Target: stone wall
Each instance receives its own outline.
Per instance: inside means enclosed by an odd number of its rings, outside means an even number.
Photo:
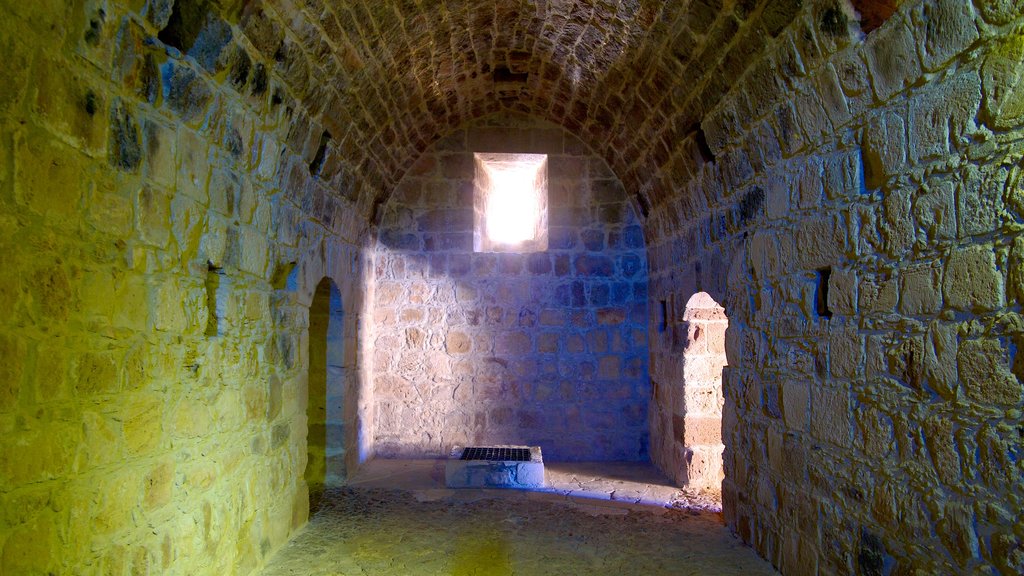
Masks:
[[[722,374],[727,362],[725,351],[725,335],[728,324],[725,310],[706,293],[699,292],[684,302],[677,302],[673,294],[657,303],[653,324],[657,327],[652,336],[656,348],[666,352],[656,356],[651,371],[653,398],[650,421],[651,429],[656,431],[657,444],[652,446],[652,461],[679,485],[694,488],[720,488],[723,474],[721,428],[723,399]]]
[[[175,23],[171,2],[4,2],[0,8],[0,79],[0,265],[4,273],[0,291],[0,545],[0,574],[247,574],[260,565],[305,519],[309,509],[302,475],[306,458],[307,311],[316,284],[325,274],[335,279],[346,311],[345,369],[355,368],[363,270],[358,237],[366,227],[346,202],[328,194],[334,149],[317,155],[317,146],[297,146],[291,118],[302,110],[279,81],[274,61],[260,55],[234,25],[237,10],[206,2],[200,25]],[[366,442],[351,453],[368,453]]]
[[[642,230],[621,185],[601,159],[562,128],[516,115],[500,115],[472,123],[438,142],[411,167],[383,212],[376,258],[374,374],[377,454],[392,456],[443,456],[455,445],[506,443],[540,445],[549,459],[630,460],[646,458],[648,397],[646,311],[647,270]],[[473,248],[473,152],[507,152],[548,154],[548,250],[530,253],[474,253]]]
[[[1018,300],[1022,292],[1020,225],[1024,215],[1019,176],[1024,158],[1020,87],[1020,8],[1016,3],[943,1],[905,2],[880,27],[864,37],[844,4],[809,3],[786,31],[769,44],[702,124],[709,146],[707,162],[672,201],[655,206],[648,221],[652,303],[705,290],[725,306],[729,318],[723,430],[725,445],[724,501],[727,524],[786,574],[885,574],[1020,573],[1024,566],[1024,526],[1019,518],[1024,492],[1021,362],[1016,353],[1023,334]],[[653,374],[676,352],[654,338]],[[662,446],[671,430],[655,421],[651,445]]]

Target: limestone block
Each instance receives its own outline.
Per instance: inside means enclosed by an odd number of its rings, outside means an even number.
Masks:
[[[107,119],[107,99],[102,89],[94,85],[66,62],[45,57],[39,57],[33,75],[33,83],[37,86],[34,110],[42,122],[55,132],[67,136],[76,147],[93,154],[103,153],[106,145]]]
[[[985,91],[985,109],[987,118],[997,129],[1005,129],[1020,125],[1024,115],[1024,86],[1022,82],[1024,68],[1020,65],[1024,57],[1024,35],[1016,34],[1007,36],[986,58],[982,70],[982,80]]]
[[[925,339],[925,347],[924,370],[929,386],[943,397],[950,400],[954,398],[957,390],[957,367],[956,363],[958,346],[956,325],[934,322],[929,326]]]
[[[833,129],[829,116],[825,109],[820,95],[816,91],[812,90],[798,96],[794,103],[802,129],[808,142],[817,143],[829,138]]]
[[[206,79],[198,74],[192,69],[177,61],[168,61],[161,66],[161,72],[164,88],[164,99],[169,108],[180,117],[183,122],[189,124],[197,124],[205,115],[213,99],[213,95]]]
[[[930,71],[937,70],[968,48],[980,37],[975,20],[975,16],[970,3],[953,0],[940,0],[936,2],[918,4],[911,13],[915,30],[918,34],[922,63],[925,70]]]
[[[963,73],[935,88],[916,97],[910,108],[911,113],[910,118],[908,143],[911,161],[916,162],[941,159],[961,146],[974,128],[974,119],[981,105],[981,80],[978,74],[972,71]]]
[[[931,315],[937,313],[941,307],[941,292],[940,283],[941,267],[937,262],[928,264],[911,266],[901,271],[900,276],[900,303],[899,308],[902,313],[909,316]]]
[[[1019,0],[976,0],[975,5],[985,20],[995,24],[1005,24],[1009,22],[1014,18],[1024,14],[1024,4]]]
[[[27,346],[23,339],[12,335],[0,334],[0,357],[5,359],[0,365],[0,413],[9,412],[14,408],[19,396],[22,384],[22,378],[24,374],[24,363],[27,356]]]
[[[957,233],[956,206],[954,191],[954,182],[942,182],[923,195],[919,196],[913,200],[913,207],[912,211],[919,229],[925,232],[927,239],[930,243],[939,240],[950,240],[955,238]]]
[[[143,497],[143,504],[147,510],[155,510],[169,503],[172,497],[175,475],[175,465],[172,458],[164,458],[157,464],[153,466],[143,479],[144,492]]]
[[[967,397],[976,402],[1009,406],[1014,406],[1022,402],[1022,384],[1009,369],[1005,350],[998,339],[981,339],[979,340],[967,340],[960,343],[957,353],[957,363],[960,382]]]
[[[982,245],[956,250],[950,254],[946,267],[943,284],[943,295],[947,305],[957,310],[972,311],[982,311],[1000,309],[1004,304],[1004,281],[1002,273],[996,266],[995,255],[990,247]]]
[[[151,452],[159,445],[162,436],[161,415],[163,404],[157,396],[142,396],[128,403],[124,408],[123,430],[128,452],[134,455],[143,454]]]
[[[134,200],[136,220],[136,230],[139,238],[148,245],[158,248],[165,248],[170,239],[171,229],[171,219],[170,198],[159,191],[147,187],[138,192]]]
[[[842,448],[847,448],[851,446],[852,415],[853,411],[848,391],[825,388],[815,388],[811,393],[811,435],[820,441],[827,442]]]
[[[821,97],[821,101],[833,126],[837,129],[845,125],[850,121],[852,114],[838,77],[834,65],[830,63],[817,71],[817,90]]]
[[[883,245],[885,252],[895,259],[899,260],[905,257],[911,248],[915,238],[915,233],[914,223],[911,217],[911,191],[905,188],[888,192],[884,199],[884,220],[881,224],[879,231],[883,239]]]
[[[1002,170],[990,171],[983,171],[971,164],[966,168],[957,190],[957,213],[959,234],[961,238],[990,233],[996,229],[999,217],[1005,210],[1003,203],[1003,191],[1006,175]]]
[[[782,406],[783,418],[787,429],[797,431],[806,431],[810,420],[810,384],[806,381],[787,381],[783,383],[782,398]]]
[[[178,168],[176,181],[178,192],[184,193],[204,206],[209,205],[208,186],[211,172],[209,152],[210,146],[198,133],[180,127],[177,134],[177,142],[174,149],[178,156]]]
[[[870,189],[880,188],[894,175],[901,173],[907,159],[905,125],[906,114],[891,111],[888,111],[872,116],[865,131],[862,155],[864,180],[866,187]]]
[[[862,163],[860,153],[856,151],[849,153],[833,155],[826,158],[824,165],[824,186],[826,198],[832,200],[855,197],[861,193],[863,184]]]
[[[810,158],[800,171],[799,190],[797,204],[800,209],[810,209],[819,208],[821,204],[823,192],[822,171],[821,161],[817,158]]]
[[[916,82],[921,73],[920,63],[916,49],[917,43],[909,26],[902,16],[897,14],[876,34],[869,38],[865,46],[865,55],[875,96],[878,101],[884,102]]]
[[[45,134],[33,131],[23,137],[19,134],[15,134],[14,149],[14,164],[15,168],[14,187],[16,200],[28,209],[63,223],[76,222],[84,192],[88,183],[83,177],[85,161],[80,154],[49,138]]]
[[[1007,291],[1009,297],[1018,301],[1024,300],[1024,237],[1019,236],[1014,238],[1010,254],[1008,270],[1008,282]]]
[[[962,567],[977,559],[979,555],[979,543],[976,528],[976,520],[971,506],[954,502],[946,502],[942,507],[940,515],[936,523],[936,531],[947,548],[952,554],[957,565]]]
[[[82,439],[83,433],[78,423],[53,420],[44,431],[40,427],[6,433],[7,444],[4,451],[0,453],[0,478],[5,478],[9,486],[22,486],[33,483],[63,477],[73,472],[74,460]]]
[[[865,360],[864,345],[864,339],[858,332],[855,326],[844,324],[833,323],[830,327],[829,338],[829,365],[832,376],[838,378],[855,378],[861,374]]]
[[[227,229],[224,261],[226,265],[237,267],[241,271],[260,277],[264,276],[267,272],[269,260],[269,244],[266,236],[249,227],[243,227],[237,228],[231,227]]]
[[[0,564],[5,574],[47,574],[56,572],[56,562],[60,557],[62,546],[57,534],[59,520],[51,515],[44,515],[26,524],[16,527],[11,531],[4,544]]]
[[[925,439],[935,472],[940,482],[947,486],[957,486],[964,480],[961,471],[961,460],[955,438],[953,421],[949,414],[934,414],[926,420],[923,427]]]
[[[841,259],[845,251],[846,230],[837,219],[815,219],[803,223],[796,233],[795,245],[798,247],[797,260],[802,268],[806,270],[812,270],[837,264]]]
[[[149,320],[153,330],[175,333],[181,333],[187,328],[188,322],[184,312],[183,303],[185,299],[184,291],[174,282],[153,286],[150,291],[149,314]]]
[[[95,229],[103,231],[122,239],[129,238],[134,226],[133,202],[123,195],[99,185],[89,193],[87,204],[90,222]]]
[[[829,277],[828,296],[827,307],[835,314],[852,316],[857,312],[858,292],[858,280],[857,275],[854,271],[842,269],[833,269]]]
[[[880,460],[885,458],[892,452],[894,444],[894,429],[892,421],[885,413],[873,407],[861,405],[856,412],[856,418],[863,451]]]
[[[18,106],[25,93],[26,88],[31,84],[27,81],[31,70],[31,60],[33,51],[23,34],[17,32],[13,26],[4,26],[0,33],[0,52],[4,53],[7,59],[4,67],[0,72],[0,82],[5,88],[0,95],[0,114],[5,114]]]
[[[95,394],[114,393],[120,389],[120,380],[118,372],[119,358],[112,353],[96,352],[89,351],[80,355],[75,365],[74,390],[78,396],[87,396]]]

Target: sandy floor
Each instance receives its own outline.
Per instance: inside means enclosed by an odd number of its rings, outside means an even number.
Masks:
[[[649,466],[616,463],[546,465],[550,488],[542,492],[506,490],[444,490],[442,461],[376,461],[365,467],[346,487],[328,492],[310,524],[274,557],[264,571],[263,576],[294,575],[525,575],[759,575],[776,574],[769,565],[729,534],[718,513],[706,510],[715,506],[714,493],[682,494]]]

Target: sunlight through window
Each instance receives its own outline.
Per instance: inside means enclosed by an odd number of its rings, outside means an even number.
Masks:
[[[547,250],[547,156],[532,154],[477,154],[475,156],[474,208],[475,214],[474,247],[476,251],[491,252],[502,251],[529,252]]]

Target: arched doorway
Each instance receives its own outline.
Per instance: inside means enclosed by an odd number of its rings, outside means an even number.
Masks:
[[[723,368],[727,365],[725,342],[728,320],[724,309],[707,292],[698,292],[687,301],[683,317],[687,331],[684,352],[683,412],[681,416],[683,432],[685,478],[688,487],[720,489],[724,476],[722,458],[724,447],[722,440],[722,414],[724,402],[722,379]]]
[[[311,510],[316,510],[325,487],[340,485],[346,478],[345,455],[346,448],[343,412],[345,404],[345,394],[343,309],[340,292],[332,280],[324,277],[317,286],[309,311],[308,346],[308,399],[306,411],[307,419],[307,463],[304,476],[309,489]]]

